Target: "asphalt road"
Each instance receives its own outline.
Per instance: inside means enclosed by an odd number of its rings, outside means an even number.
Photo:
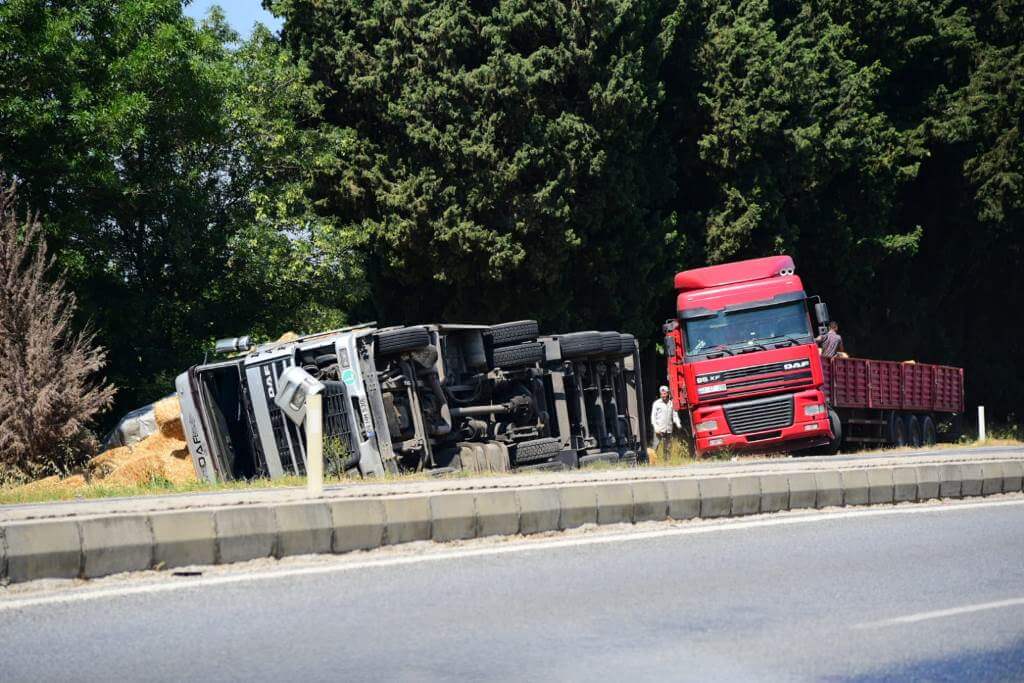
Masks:
[[[114,586],[104,598],[0,608],[0,681],[79,680],[477,680],[1024,680],[1024,499],[1017,500],[914,508],[914,512],[844,511],[797,523],[779,517],[696,524],[614,536],[568,536],[552,543],[469,545],[470,553],[446,550],[444,557],[344,565],[319,565],[311,572],[273,570],[215,584],[187,585],[205,579],[173,578],[186,585],[168,590],[122,594]]]

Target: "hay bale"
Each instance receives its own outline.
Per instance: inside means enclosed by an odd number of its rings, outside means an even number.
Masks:
[[[161,422],[161,430],[133,445],[112,449],[103,453],[88,462],[87,470],[92,480],[105,483],[129,485],[143,485],[155,478],[163,478],[173,483],[185,483],[198,480],[184,439],[173,435],[176,430],[180,433],[180,420],[172,419]],[[166,416],[173,412],[172,407],[166,405],[156,413]],[[176,423],[179,430],[173,429]],[[173,405],[177,405],[176,398]]]
[[[176,485],[195,481],[196,477],[193,466],[186,449],[180,449],[169,454],[155,452],[142,453],[137,457],[116,467],[103,477],[103,483],[126,485],[144,485],[155,479],[164,479]]]
[[[167,437],[184,441],[185,437],[181,417],[181,408],[177,396],[170,396],[153,403],[154,415],[159,433]]]
[[[33,493],[42,492],[52,492],[55,494],[62,492],[74,491],[86,485],[87,483],[86,478],[80,474],[75,474],[62,479],[55,475],[24,484],[16,489],[17,492]]]

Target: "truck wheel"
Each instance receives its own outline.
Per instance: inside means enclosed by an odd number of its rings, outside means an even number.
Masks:
[[[907,444],[916,448],[921,446],[921,427],[919,419],[916,415],[908,415],[906,418],[905,432],[906,436]]]
[[[601,332],[600,334],[602,341],[601,353],[607,355],[619,355],[621,347],[621,340],[618,332]]]
[[[624,334],[620,334],[620,355],[632,355],[636,349],[636,340],[633,334],[622,333]]]
[[[565,335],[559,338],[560,345],[562,356],[568,359],[582,357],[594,354],[600,352],[603,347],[603,341],[599,332],[577,332]]]
[[[522,320],[520,321],[508,322],[495,325],[490,328],[490,333],[495,347],[507,346],[525,341],[533,341],[539,336],[539,327],[537,322],[533,320]]]
[[[930,415],[925,415],[921,420],[921,435],[922,445],[931,446],[935,444],[937,440],[937,435],[936,426],[933,419]]]
[[[531,342],[513,346],[509,346],[495,349],[493,357],[495,368],[515,368],[534,365],[545,360],[544,344],[540,342]]]
[[[843,438],[842,425],[839,417],[835,410],[830,408],[829,411],[829,418],[830,426],[834,436],[827,446],[827,453],[831,455],[839,453]]]
[[[907,444],[905,424],[902,416],[894,412],[890,415],[889,434],[889,440],[891,444],[896,447],[903,447]]]
[[[376,343],[376,355],[391,355],[403,352],[417,350],[430,345],[430,337],[429,332],[423,325],[387,331],[383,331],[377,334]]]
[[[545,460],[555,456],[563,449],[560,440],[556,438],[549,437],[522,442],[515,447],[514,460],[517,466],[524,464],[533,463]]]

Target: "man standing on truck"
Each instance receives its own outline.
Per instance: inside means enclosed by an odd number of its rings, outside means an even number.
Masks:
[[[815,340],[819,345],[821,349],[821,356],[824,358],[831,358],[835,356],[840,352],[845,352],[842,337],[838,334],[839,324],[835,321],[829,322],[829,329],[826,334],[818,336]]]
[[[660,395],[655,401],[652,407],[651,422],[653,428],[654,438],[652,446],[656,452],[664,442],[666,451],[674,428],[681,429],[682,425],[675,409],[667,386],[661,386],[659,391]]]

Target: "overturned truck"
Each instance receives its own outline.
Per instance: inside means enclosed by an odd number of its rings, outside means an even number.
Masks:
[[[505,471],[516,468],[563,469],[599,462],[634,461],[643,457],[647,428],[640,409],[643,397],[637,345],[633,335],[592,331],[540,337],[536,321],[518,321],[496,325],[438,324],[383,328],[367,324],[249,348],[244,338],[221,345],[221,349],[238,351],[235,357],[191,367],[176,382],[188,444],[199,477],[211,481],[306,474],[306,439],[304,428],[287,419],[275,402],[281,374],[296,365],[323,383],[324,456],[327,473],[372,476],[398,472]]]

